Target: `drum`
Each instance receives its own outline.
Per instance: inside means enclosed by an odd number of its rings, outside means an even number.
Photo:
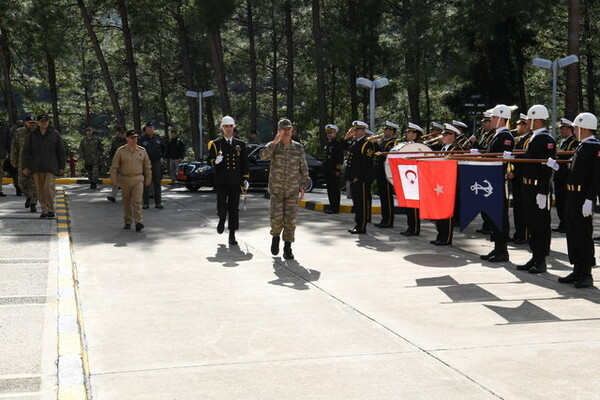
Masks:
[[[390,166],[388,160],[390,158],[401,158],[412,157],[425,156],[425,154],[420,154],[415,152],[422,152],[431,151],[431,148],[426,145],[422,143],[416,142],[401,142],[394,146],[389,152],[412,153],[407,155],[399,154],[391,154],[387,155],[384,165],[386,177],[389,182],[393,185],[393,178],[391,172]]]

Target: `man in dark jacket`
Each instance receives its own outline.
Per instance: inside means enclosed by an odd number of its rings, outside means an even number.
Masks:
[[[5,121],[0,120],[0,197],[4,197],[6,196],[2,191],[2,179],[4,175],[4,163],[10,152],[10,130],[9,125],[4,122]]]
[[[55,182],[56,177],[64,174],[66,159],[65,149],[63,140],[59,133],[49,126],[49,120],[47,114],[42,114],[37,117],[38,125],[36,129],[27,137],[23,152],[23,175],[33,174],[33,178],[38,198],[42,211],[40,218],[55,218],[54,208]]]
[[[337,138],[338,126],[331,124],[327,124],[325,128],[327,141],[323,150],[322,161],[322,167],[326,182],[327,191],[329,202],[329,208],[324,210],[325,213],[331,214],[335,214],[339,213],[340,203],[340,179],[343,161],[343,150],[342,145]]]
[[[176,176],[179,164],[184,157],[185,153],[185,145],[183,141],[178,137],[178,132],[175,130],[171,130],[170,134],[170,138],[169,142],[167,146],[167,151],[166,158],[168,159],[169,171],[172,185],[176,180]]]
[[[161,181],[162,175],[161,168],[161,164],[166,155],[166,143],[159,137],[161,136],[155,134],[153,121],[149,121],[144,127],[144,133],[139,139],[138,144],[145,148],[152,165],[152,184],[154,196],[155,207],[158,209],[164,208],[161,201]],[[143,209],[149,209],[149,187],[145,185],[143,195]]]

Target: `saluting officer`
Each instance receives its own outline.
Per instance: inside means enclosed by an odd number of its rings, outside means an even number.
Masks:
[[[375,174],[381,206],[381,212],[382,218],[381,222],[373,225],[380,228],[389,228],[393,227],[394,219],[394,189],[392,184],[388,180],[385,171],[385,165],[386,155],[376,156],[375,163]],[[383,140],[379,146],[379,151],[384,152],[390,152],[394,146],[396,139],[396,135],[397,131],[400,127],[396,124],[387,120],[384,127]]]
[[[565,210],[565,205],[567,188],[566,188],[569,171],[568,164],[559,164],[559,169],[555,173],[553,178],[554,182],[555,207],[559,218],[559,224],[557,228],[552,229],[552,231],[563,233],[566,233]],[[559,133],[562,139],[560,145],[558,146],[560,151],[574,151],[577,147],[579,143],[573,134],[574,130],[571,121],[565,118],[561,118],[559,128]],[[559,155],[556,159],[563,160],[568,160],[573,156],[569,155]]]
[[[368,125],[362,121],[356,120],[346,134],[344,138],[349,148],[346,160],[345,179],[350,182],[350,186],[355,216],[355,224],[354,228],[347,230],[352,234],[359,234],[366,233],[366,226],[369,215],[367,208],[369,204],[367,188],[370,187],[371,179],[372,166],[375,149],[374,144],[370,141],[366,140],[366,133]],[[350,144],[347,140],[354,139]]]
[[[246,144],[242,141],[233,137],[235,122],[231,116],[224,116],[221,121],[220,126],[223,133],[222,137],[208,143],[209,154],[206,161],[215,168],[215,189],[217,193],[217,212],[219,219],[216,231],[220,234],[224,232],[225,221],[228,215],[229,245],[237,245],[234,232],[239,229],[239,200],[242,187],[246,191],[249,186],[249,171]]]
[[[524,217],[523,194],[523,163],[510,163],[507,177],[511,182],[513,206],[513,216],[515,231],[511,241],[515,244],[524,244],[528,242],[529,235]],[[516,128],[512,135],[515,137],[515,143],[514,150],[525,150],[529,143],[532,133],[527,126],[527,116],[520,112],[520,118],[516,124]],[[515,159],[523,158],[523,155],[515,155]]]
[[[548,196],[553,170],[542,163],[528,163],[523,166],[523,198],[525,218],[530,235],[529,246],[532,252],[532,257],[526,264],[517,266],[517,270],[526,270],[530,273],[542,273],[547,271],[546,258],[549,254],[551,241],[550,214]],[[556,147],[555,140],[546,129],[545,121],[549,116],[546,106],[540,105],[534,105],[528,110],[527,115],[529,127],[533,132],[530,142],[524,155],[525,159],[538,159],[544,161],[555,157]]]
[[[576,288],[586,288],[593,285],[592,268],[595,264],[595,251],[592,237],[593,231],[592,218],[595,199],[600,187],[600,142],[595,138],[594,134],[597,128],[597,117],[590,113],[584,112],[577,116],[573,124],[577,137],[581,142],[576,149],[573,157],[567,182],[567,193],[565,213],[569,262],[575,266],[572,273],[557,280],[562,283],[574,283]]]
[[[325,213],[331,214],[335,214],[339,213],[340,203],[340,179],[343,161],[343,150],[341,142],[337,139],[337,135],[339,128],[333,124],[327,124],[325,128],[327,142],[323,150],[323,155],[322,159],[323,163],[323,172],[325,176],[327,191],[329,202],[329,208],[324,210]]]
[[[420,233],[420,215],[419,208],[405,208],[407,217],[407,230],[400,233],[405,236],[418,236]],[[416,124],[409,122],[406,130],[404,134],[405,138],[408,143],[421,143],[420,137],[424,132],[423,128]]]
[[[124,229],[131,229],[132,222],[135,222],[135,230],[138,232],[144,229],[142,211],[142,199],[144,186],[149,186],[152,182],[152,170],[150,160],[144,147],[137,145],[138,135],[133,129],[126,132],[126,138],[127,144],[119,148],[112,159],[110,172],[111,176],[111,182],[113,186],[120,185],[122,194],[124,217]]]

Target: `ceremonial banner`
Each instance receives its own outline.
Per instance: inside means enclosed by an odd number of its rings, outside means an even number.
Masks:
[[[460,231],[462,232],[475,217],[481,212],[485,212],[496,226],[501,230],[503,226],[504,188],[504,169],[501,162],[460,162],[458,170],[460,191]]]
[[[392,174],[397,201],[399,207],[419,208],[419,180],[417,164],[417,160],[406,160],[402,158],[388,158],[388,160]]]
[[[420,215],[420,219],[431,219],[436,220],[449,218],[453,216],[456,196],[457,178],[457,162],[453,160],[438,160],[419,160],[417,164],[419,173]]]

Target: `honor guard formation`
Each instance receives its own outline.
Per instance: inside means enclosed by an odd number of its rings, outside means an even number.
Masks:
[[[371,218],[372,193],[377,193],[381,206],[381,220],[372,224],[377,229],[393,228],[401,190],[393,184],[390,156],[423,161],[439,158],[482,165],[489,161],[501,166],[503,184],[497,209],[480,212],[484,224],[477,232],[489,235],[494,247],[490,253],[481,255],[481,259],[491,262],[508,262],[510,258],[507,244],[528,245],[532,257],[515,269],[534,274],[546,273],[552,232],[566,234],[569,261],[574,271],[558,281],[583,289],[593,285],[592,268],[596,265],[592,219],[600,185],[600,142],[596,137],[597,117],[589,112],[580,113],[573,121],[561,118],[556,139],[547,129],[548,111],[544,105],[534,105],[525,113],[520,113],[514,129],[510,129],[514,108],[500,104],[482,113],[479,131],[469,136],[467,124],[457,120],[447,123],[431,122],[427,132],[416,123],[407,122],[405,130],[392,121],[384,121],[381,134],[375,134],[365,122],[356,119],[340,137],[340,128],[334,124],[326,124],[322,161],[328,200],[324,213],[337,215],[340,211],[340,189],[345,185],[352,200],[354,223],[347,231],[353,235],[365,234]],[[166,141],[155,133],[154,122],[145,123],[142,135],[118,125],[108,153],[112,191],[106,199],[115,204],[120,187],[123,201],[124,229],[144,229],[142,210],[149,208],[152,197],[156,209],[162,209],[161,192],[162,162],[168,160],[170,177],[174,183],[177,169],[185,154],[185,146],[174,129],[169,132],[170,140]],[[54,204],[55,178],[64,174],[66,164],[65,145],[58,131],[51,127],[49,116],[27,114],[21,127],[12,132],[4,129],[0,132],[0,166],[8,157],[15,172],[13,179],[18,194],[26,196],[25,207],[34,212],[41,208],[40,218],[55,218]],[[307,162],[303,145],[298,141],[293,123],[287,119],[280,119],[273,140],[265,144],[259,153],[262,159],[270,162],[268,186],[271,253],[278,256],[283,238],[283,259],[294,259],[292,248],[295,236],[298,201],[304,197],[309,178]],[[240,228],[239,213],[240,198],[249,188],[249,163],[246,143],[238,138],[235,119],[225,115],[220,121],[221,137],[208,142],[207,164],[214,169],[214,187],[216,192],[217,232],[221,235],[227,226],[230,246],[237,246],[236,233]],[[91,189],[97,189],[104,148],[91,127],[87,127],[79,144],[79,156],[87,174]],[[460,190],[450,191],[454,197],[454,211],[434,221],[438,234],[429,242],[436,246],[452,246],[455,226],[460,222],[461,211]],[[421,214],[428,216],[419,208],[407,206],[401,210],[407,217],[407,225],[400,233],[408,237],[420,235]],[[550,227],[553,196],[559,223],[555,228]],[[415,172],[407,170],[406,177],[413,185],[418,178]],[[510,206],[513,210],[513,235],[509,218]],[[252,132],[250,142],[258,143],[256,132]],[[476,190],[492,190],[477,183]]]

